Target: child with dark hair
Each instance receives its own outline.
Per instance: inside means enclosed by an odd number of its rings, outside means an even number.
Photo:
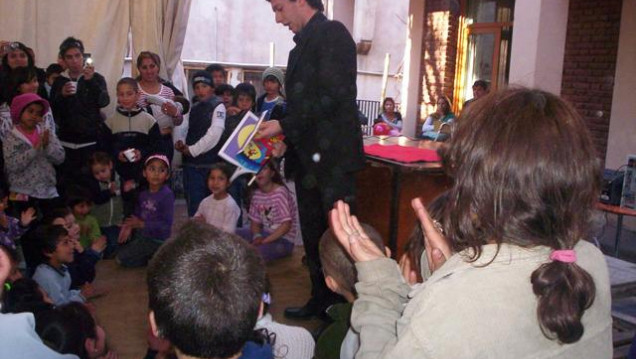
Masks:
[[[192,106],[185,141],[180,140],[176,142],[175,149],[181,152],[183,156],[183,176],[184,188],[189,217],[194,216],[202,200],[209,194],[206,183],[209,170],[213,164],[220,161],[218,153],[223,143],[219,141],[225,129],[226,113],[225,105],[214,95],[214,83],[210,74],[205,71],[197,71],[192,78],[193,88],[198,101]]]
[[[116,113],[105,121],[112,134],[110,145],[112,150],[111,155],[115,160],[115,169],[123,181],[133,181],[138,186],[142,179],[143,163],[149,155],[160,150],[161,136],[158,125],[153,116],[137,106],[140,94],[137,81],[130,77],[126,77],[119,80],[116,87],[118,104]],[[125,191],[122,195],[124,202],[124,214],[131,215],[135,202],[135,191]]]
[[[58,165],[65,159],[65,152],[55,134],[47,129],[40,129],[38,125],[49,108],[48,102],[37,95],[32,93],[27,93],[14,97],[11,106],[11,115],[14,125],[2,143],[5,168],[11,193],[10,200],[18,212],[32,206],[42,210],[55,206],[59,201],[59,197],[56,187],[56,174],[54,165]]]
[[[67,196],[67,204],[74,216],[76,221],[80,228],[79,242],[84,248],[91,247],[92,243],[98,240],[105,241],[105,236],[103,237],[97,220],[91,213],[91,211],[93,204],[90,193],[88,190],[82,187],[77,187],[69,190]]]
[[[95,152],[89,159],[89,166],[93,176],[91,180],[87,182],[91,193],[91,199],[94,204],[91,213],[97,220],[100,230],[107,237],[107,247],[104,252],[104,258],[110,258],[118,246],[117,241],[124,217],[123,206],[122,193],[130,192],[135,185],[134,180],[121,181],[119,176],[113,169],[113,162],[110,156],[104,152]]]
[[[35,321],[32,313],[21,313],[17,314],[0,314],[0,350],[0,356],[3,358],[28,358],[51,359],[77,359],[76,355],[63,355],[56,352],[45,345],[40,339],[35,331]],[[12,267],[10,258],[7,252],[2,249],[4,247],[0,245],[0,283],[4,283],[8,279]],[[6,290],[5,286],[0,286],[0,295],[3,295]]]
[[[230,233],[234,233],[241,211],[233,197],[229,195],[228,190],[231,184],[230,179],[232,174],[229,164],[220,162],[213,165],[210,170],[207,183],[209,189],[212,194],[202,200],[194,216],[195,219],[199,219],[224,231]]]
[[[227,110],[233,105],[235,94],[235,90],[233,86],[228,84],[220,84],[215,89],[215,95],[220,98]]]
[[[395,262],[373,248],[355,216],[350,215],[346,204],[338,202],[331,214],[332,226],[340,244],[355,261],[358,270],[357,295],[351,322],[354,330],[360,332],[361,340],[357,358],[429,357],[450,358],[480,357],[505,358],[527,357],[544,358],[608,358],[612,356],[612,328],[610,283],[607,265],[600,250],[587,240],[592,232],[601,178],[595,147],[583,120],[574,108],[555,95],[540,90],[509,88],[475,101],[459,119],[455,131],[442,155],[445,167],[454,181],[442,220],[443,236],[436,228],[420,200],[414,200],[413,205],[425,235],[427,265],[432,273],[420,287],[412,292],[397,269]]]
[[[86,302],[86,298],[82,294],[82,290],[75,290],[71,289],[71,277],[66,265],[72,263],[74,258],[73,248],[69,240],[68,233],[62,226],[54,225],[49,226],[44,226],[39,228],[37,234],[39,241],[39,248],[44,260],[36,269],[33,278],[47,293],[55,305],[59,305],[74,301],[82,303]]]
[[[42,289],[36,281],[30,278],[21,278],[16,280],[7,287],[3,297],[2,311],[5,313],[20,313],[27,312],[36,314],[41,311],[48,310],[53,308],[53,302],[46,292]]]
[[[293,241],[297,233],[296,210],[295,199],[284,183],[277,162],[271,159],[256,175],[256,187],[252,192],[249,202],[249,210],[250,228],[242,229],[237,233],[255,246],[266,262],[291,255],[294,247]]]
[[[35,218],[35,209],[29,208],[21,214],[20,219],[9,216],[5,213],[8,207],[8,194],[0,187],[0,244],[10,248],[16,251],[16,241],[27,231],[28,227],[33,221]]]
[[[269,67],[262,73],[262,81],[265,93],[258,98],[256,102],[256,113],[259,115],[265,111],[269,111],[266,119],[280,119],[284,117],[286,110],[286,105],[285,98],[283,94],[284,74],[281,69],[274,67]]]
[[[77,303],[70,303],[54,309],[41,312],[36,315],[36,331],[42,340],[58,353],[76,355],[81,359],[114,358],[117,356],[112,352],[108,351],[106,344],[106,336],[104,331],[95,321],[92,315],[84,305]]]
[[[149,265],[147,278],[150,310],[149,318],[152,331],[158,336],[168,340],[175,346],[178,358],[217,358],[222,359],[238,357],[254,330],[258,315],[260,302],[265,288],[265,269],[262,259],[242,240],[234,235],[226,233],[206,224],[191,220],[183,226],[174,240],[166,243],[155,256]]]
[[[119,264],[125,267],[138,267],[145,266],[162,244],[170,237],[173,221],[175,195],[165,183],[170,176],[170,163],[165,155],[155,154],[148,157],[144,164],[143,175],[148,183],[148,189],[141,192],[138,198],[134,213],[124,221],[119,237],[119,243],[123,245],[119,250],[116,257]]]
[[[60,64],[56,63],[52,63],[45,69],[45,76],[46,82],[45,80],[44,86],[48,97],[50,97],[52,86],[55,80],[60,76],[63,71],[64,73],[64,68]]]
[[[269,311],[272,301],[272,297],[270,289],[270,283],[267,279],[265,291],[261,300],[261,307],[258,320],[256,324],[256,330],[264,330],[271,339],[274,357],[279,358],[310,359],[314,357],[315,342],[310,332],[303,327],[293,326],[282,324],[275,321]]]
[[[208,72],[213,80],[214,86],[215,87],[226,83],[227,79],[227,72],[223,66],[219,64],[209,64],[205,69],[206,72]]]
[[[315,359],[353,359],[360,345],[359,333],[351,329],[350,321],[353,304],[356,299],[357,294],[355,286],[357,274],[356,265],[339,244],[331,228],[322,235],[319,245],[319,253],[325,278],[325,283],[329,289],[345,298],[347,302],[331,305],[326,311],[333,322],[321,333],[317,340],[315,355]],[[381,251],[386,251],[384,244],[380,235],[374,228],[366,224],[361,224],[368,234],[374,246]]]

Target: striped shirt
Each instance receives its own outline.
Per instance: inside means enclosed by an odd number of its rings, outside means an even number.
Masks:
[[[270,192],[266,193],[256,189],[250,202],[249,217],[251,221],[262,224],[264,231],[271,233],[275,231],[284,221],[292,221],[291,229],[282,237],[292,242],[295,240],[298,225],[296,222],[296,205],[295,200],[287,188],[282,185]]]

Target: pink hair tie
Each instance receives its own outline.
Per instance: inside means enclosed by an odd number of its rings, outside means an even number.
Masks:
[[[554,261],[557,261],[565,263],[573,263],[577,260],[575,251],[570,249],[571,250],[554,250],[550,255],[550,259]]]

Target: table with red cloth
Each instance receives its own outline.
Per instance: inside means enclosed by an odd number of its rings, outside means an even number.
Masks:
[[[394,257],[399,258],[416,222],[416,218],[410,206],[411,199],[421,197],[425,205],[451,186],[451,181],[443,172],[437,150],[442,144],[437,142],[415,139],[404,136],[397,137],[383,136],[370,136],[364,138],[364,149],[368,164],[357,176],[357,192],[356,213],[360,220],[371,225],[378,230],[391,250]]]

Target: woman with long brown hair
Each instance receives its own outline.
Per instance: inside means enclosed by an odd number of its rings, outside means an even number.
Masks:
[[[348,208],[341,202],[331,214],[333,228],[340,242],[357,262],[359,299],[353,304],[352,327],[361,334],[361,347],[355,358],[609,358],[612,354],[609,275],[603,254],[587,240],[600,185],[599,161],[585,124],[574,109],[556,96],[539,90],[509,89],[488,96],[473,104],[457,122],[457,128],[442,156],[446,170],[454,180],[442,218],[444,239],[418,199],[413,202],[425,235],[426,250],[422,258],[422,266],[428,266],[432,272],[419,287],[410,292],[393,260],[384,257],[369,241],[355,218],[348,215]]]

